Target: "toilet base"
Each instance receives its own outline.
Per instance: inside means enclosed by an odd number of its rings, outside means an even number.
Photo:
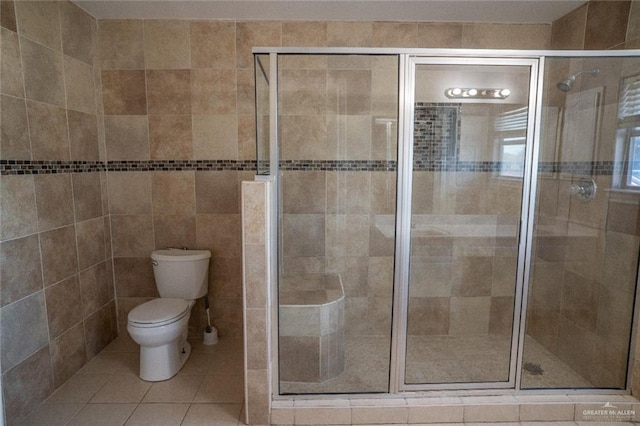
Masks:
[[[191,352],[191,344],[185,339],[178,339],[178,341],[166,345],[154,347],[140,347],[140,378],[146,381],[161,381],[169,379],[175,375],[183,367]]]

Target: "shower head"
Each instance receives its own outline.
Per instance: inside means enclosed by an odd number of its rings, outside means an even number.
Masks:
[[[564,92],[568,92],[572,90],[574,84],[576,79],[580,75],[585,74],[589,74],[594,77],[598,75],[600,71],[599,68],[595,68],[586,71],[582,71],[561,80],[557,84],[558,89]]]

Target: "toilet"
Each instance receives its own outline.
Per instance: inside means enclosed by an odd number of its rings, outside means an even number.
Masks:
[[[160,297],[144,303],[134,308],[128,315],[127,330],[134,341],[140,345],[140,378],[146,381],[159,381],[166,380],[174,376],[184,364],[190,355],[191,347],[187,340],[190,313],[197,299],[206,295],[208,287],[208,272],[211,253],[207,250],[164,249],[153,251],[151,255],[155,281]]]

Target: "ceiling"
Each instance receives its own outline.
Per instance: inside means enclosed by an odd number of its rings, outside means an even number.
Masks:
[[[587,2],[583,0],[195,0],[74,0],[77,4],[98,19],[205,19],[228,20],[313,20],[336,21],[397,21],[460,22],[525,23],[550,23]]]

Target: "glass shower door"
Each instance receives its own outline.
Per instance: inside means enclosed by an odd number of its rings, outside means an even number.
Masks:
[[[412,152],[410,237],[405,354],[404,389],[514,387],[518,327],[522,282],[523,245],[519,237],[523,214],[523,192],[532,137],[529,129],[531,104],[532,61],[504,61],[496,59],[474,63],[468,60],[441,62],[417,62],[414,69]]]

